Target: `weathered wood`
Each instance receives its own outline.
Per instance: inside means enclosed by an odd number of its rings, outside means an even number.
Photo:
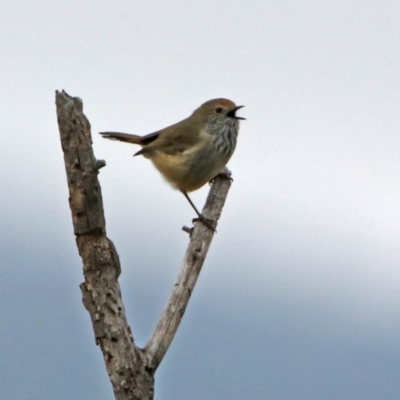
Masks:
[[[83,262],[85,282],[80,285],[83,297],[83,302],[90,315],[97,344],[101,349],[114,392],[116,400],[152,400],[154,396],[154,374],[171,344],[189,301],[214,234],[215,233],[199,221],[192,229],[184,227],[185,231],[190,233],[190,242],[184,258],[179,276],[157,326],[145,349],[141,349],[135,346],[133,336],[127,321],[118,280],[121,271],[118,254],[111,240],[107,239],[100,184],[97,177],[99,169],[105,165],[104,161],[95,159],[91,145],[92,141],[89,122],[84,114],[81,100],[70,96],[66,93],[56,91],[57,115],[69,190],[69,201],[78,250]],[[218,221],[231,184],[231,179],[226,175],[216,178],[212,186],[202,213],[207,219]]]
[[[215,233],[199,221],[191,232],[190,242],[181,266],[181,269],[176,282],[158,323],[145,349],[146,351],[147,363],[153,370],[158,367],[167,351],[174,337],[182,319],[197,280],[200,273],[214,234]],[[213,183],[202,212],[203,216],[214,221],[219,219],[224,204],[231,184],[231,179],[220,176]]]
[[[126,318],[118,280],[120,265],[118,255],[113,244],[106,236],[105,223],[100,184],[97,177],[99,167],[104,163],[96,162],[91,145],[92,141],[89,122],[83,113],[81,99],[68,96],[64,91],[56,93],[57,115],[70,195],[69,200],[78,250],[83,262],[85,282],[81,284],[84,304],[90,315],[92,321],[96,342],[101,348],[106,366],[113,388],[116,400],[153,400],[154,380],[152,372],[148,370],[143,362],[144,358],[143,352],[136,347]]]

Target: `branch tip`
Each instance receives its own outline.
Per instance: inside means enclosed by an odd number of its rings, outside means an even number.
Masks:
[[[102,168],[106,166],[106,161],[104,160],[96,160],[95,167],[96,170],[100,170]]]
[[[182,232],[183,231],[189,234],[189,236],[191,235],[193,231],[193,226],[192,228],[186,227],[188,226],[183,226],[182,228]]]

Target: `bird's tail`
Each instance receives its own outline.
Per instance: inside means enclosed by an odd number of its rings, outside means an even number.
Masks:
[[[122,133],[114,132],[100,132],[100,133],[104,139],[105,138],[113,140],[118,140],[124,142],[141,145],[143,145],[142,137],[138,135]]]

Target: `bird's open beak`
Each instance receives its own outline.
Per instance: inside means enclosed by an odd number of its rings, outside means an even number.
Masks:
[[[245,118],[237,116],[236,117],[236,112],[240,109],[244,107],[242,104],[241,106],[237,106],[232,109],[226,114],[228,117],[240,120],[245,120]]]

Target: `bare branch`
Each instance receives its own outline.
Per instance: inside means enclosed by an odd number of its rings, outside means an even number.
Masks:
[[[200,272],[215,231],[200,222],[191,229],[184,227],[185,232],[190,233],[190,242],[176,283],[157,326],[145,349],[140,349],[134,345],[134,340],[125,315],[118,278],[121,271],[118,254],[112,242],[106,236],[104,213],[100,186],[97,176],[100,168],[105,167],[105,162],[94,158],[89,122],[84,114],[81,100],[70,96],[64,92],[56,92],[56,105],[61,142],[63,151],[70,197],[69,201],[78,250],[83,262],[85,282],[80,285],[83,296],[83,302],[90,315],[95,335],[96,343],[100,346],[115,395],[116,400],[152,400],[154,396],[154,374],[170,345],[178,328]],[[207,220],[218,221],[231,184],[229,170],[214,180],[202,214]]]
[[[213,237],[214,232],[203,224],[199,222],[191,232],[190,242],[182,264],[180,272],[175,285],[155,330],[152,335],[145,349],[148,366],[155,370],[157,369],[168,349],[175,335],[181,321],[199,275]],[[217,177],[213,183],[202,212],[203,216],[216,222],[219,218],[231,184],[231,179],[227,176],[230,172],[225,172],[224,175]],[[185,227],[183,229],[187,232],[189,228]]]
[[[120,265],[118,255],[112,242],[106,237],[105,222],[100,186],[97,177],[98,171],[105,163],[95,159],[91,145],[90,124],[84,114],[81,100],[70,96],[64,92],[56,92],[57,115],[70,195],[69,199],[77,245],[82,259],[85,282],[81,284],[84,304],[90,315],[97,343],[101,348],[108,373],[113,386],[115,396],[117,400],[149,400],[153,398],[154,388],[153,374],[143,363],[143,353],[134,345],[132,335],[126,318],[118,280]]]

